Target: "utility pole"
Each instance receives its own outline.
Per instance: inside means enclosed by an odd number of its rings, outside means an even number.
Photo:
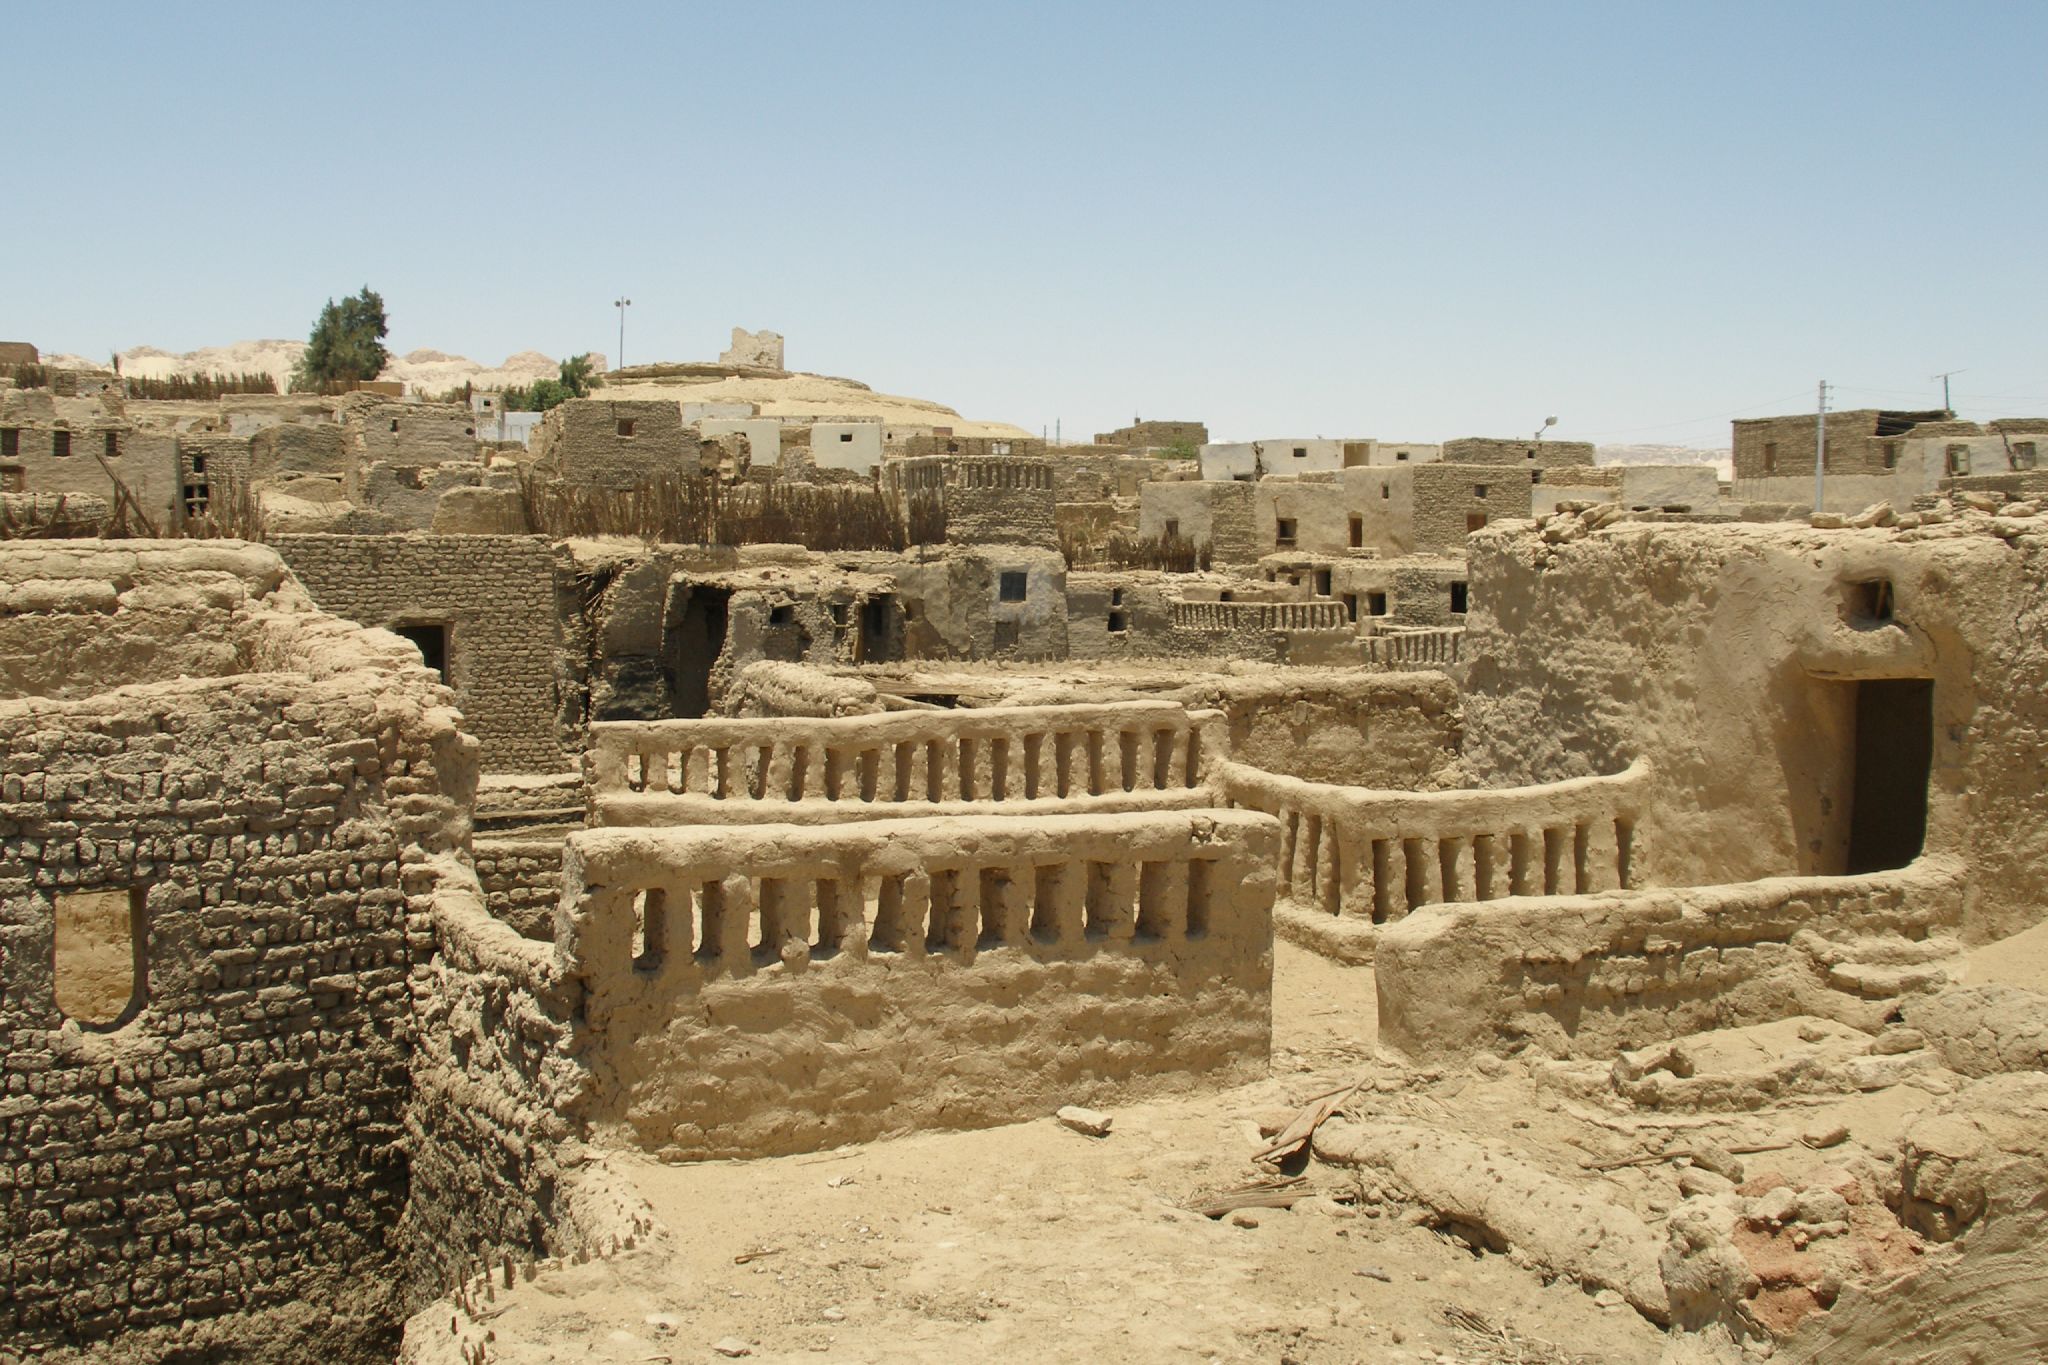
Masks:
[[[1823,379],[1819,382],[1816,432],[1816,460],[1814,484],[1814,500],[1813,513],[1819,515],[1824,509],[1824,471],[1826,446],[1825,425],[1829,383]]]
[[[615,369],[624,369],[623,342],[626,315],[625,310],[632,305],[632,301],[629,297],[621,296],[613,302],[619,312],[618,355],[614,365]]]
[[[1966,371],[1959,370],[1941,373],[1931,376],[1931,380],[1938,380],[1942,383],[1943,391],[1944,410],[1953,413],[1953,407],[1950,398],[1950,380],[1953,375]]]

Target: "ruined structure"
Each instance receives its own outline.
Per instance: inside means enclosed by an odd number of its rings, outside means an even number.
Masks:
[[[2037,1355],[2048,940],[2042,935],[2045,532],[2031,449],[2048,422],[1848,413],[1823,507],[1779,498],[1798,420],[1737,426],[1735,481],[1698,467],[1600,466],[1583,444],[1490,439],[1212,444],[1198,424],[1142,424],[1080,449],[783,366],[780,336],[739,332],[719,361],[638,367],[506,441],[489,405],[261,396],[153,406],[94,376],[0,394],[14,467],[0,552],[0,820],[0,1358],[495,1361],[826,1351],[1019,1354],[1067,1329],[1090,1350],[1265,1354],[1269,1331],[1347,1359],[1465,1336],[1539,1360],[1538,1327],[1609,1359],[1925,1359]],[[129,499],[189,538],[233,500],[265,541],[133,538]],[[1201,460],[1137,456],[1200,433]]]

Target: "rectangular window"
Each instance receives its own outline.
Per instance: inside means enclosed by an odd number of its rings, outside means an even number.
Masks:
[[[1164,539],[1178,539],[1180,535],[1180,523],[1175,519],[1167,519],[1164,526]]]
[[[59,457],[67,457],[71,455],[71,432],[67,430],[57,430],[52,433],[52,455]]]
[[[2015,470],[2034,470],[2037,464],[2036,447],[2035,442],[2017,442],[2012,445],[2010,463]]]
[[[207,457],[203,455],[193,455],[190,460],[190,468],[193,476],[201,476],[207,473]]]
[[[772,626],[782,626],[794,624],[795,620],[794,606],[790,604],[772,605],[769,614],[768,623]]]
[[[1479,499],[1485,499],[1488,495],[1488,485],[1480,484],[1474,486],[1474,496]]]
[[[1763,451],[1763,471],[1765,475],[1771,475],[1776,473],[1778,447],[1776,442],[1766,442]]]
[[[1001,571],[999,582],[999,600],[1005,602],[1021,602],[1026,600],[1028,579],[1027,571],[1015,570]]]
[[[1397,462],[1404,462],[1409,460],[1409,452],[1405,451],[1401,451],[1396,454],[1395,458]]]
[[[1849,583],[1848,588],[1848,602],[1850,623],[1863,625],[1890,623],[1894,617],[1891,579],[1877,578]]]
[[[1900,449],[1897,441],[1888,441],[1883,444],[1883,464],[1886,469],[1896,469]]]
[[[1305,447],[1295,447],[1292,451],[1292,457],[1298,459],[1305,458],[1308,452]]]
[[[19,458],[20,432],[18,427],[0,428],[0,458]]]
[[[1359,618],[1359,599],[1356,593],[1346,593],[1342,599],[1346,609],[1347,621],[1356,622]]]
[[[1297,522],[1291,518],[1277,518],[1276,523],[1276,547],[1291,547],[1296,544],[1297,532]]]
[[[843,443],[851,443],[853,440],[853,433],[849,432],[841,432],[838,439]]]
[[[1123,600],[1124,590],[1120,587],[1111,589],[1110,603],[1113,607],[1123,605]]]
[[[1455,614],[1463,614],[1467,612],[1468,594],[1468,584],[1464,581],[1454,581],[1449,585],[1450,591],[1450,611]]]
[[[834,625],[842,627],[848,625],[850,621],[850,604],[845,602],[834,602],[829,605],[829,609]]]
[[[1948,473],[1953,476],[1967,476],[1971,471],[1970,447],[1965,444],[1951,444],[1946,451]]]
[[[618,419],[616,423],[616,432],[619,437],[626,438],[634,438],[636,426],[636,419]]]
[[[1108,630],[1112,633],[1123,633],[1127,631],[1127,614],[1119,609],[1109,612],[1108,621]]]
[[[1315,594],[1322,597],[1328,597],[1332,595],[1332,571],[1327,569],[1319,569],[1314,572]]]
[[[1349,539],[1348,543],[1351,548],[1363,548],[1363,521],[1361,516],[1350,516],[1348,525]]]
[[[1468,534],[1475,532],[1485,527],[1489,521],[1486,513],[1468,513],[1466,520]]]
[[[55,1002],[61,1013],[84,1029],[109,1030],[127,1023],[141,1009],[146,993],[146,972],[143,888],[58,891],[53,904],[53,981]]]
[[[120,453],[119,434],[114,431],[106,431],[104,435],[104,455],[109,458],[118,457]]]
[[[1376,617],[1385,617],[1388,613],[1388,594],[1384,591],[1370,591],[1366,594],[1367,614]]]
[[[1380,497],[1384,500],[1389,500],[1391,495],[1391,486],[1383,483],[1380,487]]]

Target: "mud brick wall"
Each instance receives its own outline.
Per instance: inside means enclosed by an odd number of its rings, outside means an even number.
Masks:
[[[538,465],[566,481],[628,489],[656,475],[672,475],[697,469],[699,442],[685,433],[678,403],[671,401],[588,399],[572,399],[547,412],[530,442]],[[785,432],[785,456],[790,441]],[[621,430],[630,424],[630,435]]]
[[[1462,554],[1471,528],[1469,517],[1483,515],[1489,522],[1530,517],[1533,490],[1528,470],[1471,464],[1432,463],[1413,467],[1412,476],[1414,483],[1412,548],[1423,554]]]
[[[478,839],[474,845],[474,865],[490,915],[514,928],[524,938],[539,942],[552,942],[554,935],[554,913],[561,894],[563,839],[558,836],[551,838]]]
[[[114,1333],[236,1320],[318,1301],[350,1319],[353,1352],[396,1342],[387,1238],[408,1196],[402,1124],[409,1091],[410,973],[429,927],[409,914],[402,868],[455,842],[474,755],[423,669],[391,666],[337,677],[289,671],[194,681],[117,694],[0,702],[0,1067],[0,1340],[20,1347],[94,1343]],[[56,899],[87,891],[132,893],[137,989],[113,1028],[83,1028],[59,1009]],[[339,622],[300,655],[332,654],[363,635]]]
[[[448,678],[469,731],[481,741],[484,769],[501,772],[552,772],[569,767],[560,735],[561,705],[557,682],[560,645],[555,553],[541,537],[441,535],[381,536],[292,535],[276,537],[272,544],[323,609],[373,626],[440,624],[448,626]]]
[[[945,457],[942,461],[945,471],[945,510],[948,541],[959,545],[1020,544],[1054,549],[1058,544],[1053,469],[1047,460],[1010,457],[979,459]]]

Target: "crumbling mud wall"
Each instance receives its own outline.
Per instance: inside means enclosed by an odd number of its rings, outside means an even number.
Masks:
[[[563,706],[557,679],[562,632],[557,608],[555,551],[544,538],[528,536],[436,535],[378,536],[295,535],[275,537],[274,546],[322,609],[374,626],[441,633],[446,673],[469,730],[481,741],[484,767],[493,772],[552,772],[569,766],[560,731]]]
[[[911,820],[838,825],[583,831],[570,836],[556,946],[563,972],[581,984],[582,1056],[592,1073],[586,1112],[595,1132],[676,1160],[800,1151],[932,1126],[976,1128],[1071,1103],[1263,1074],[1269,1038],[1273,822],[1255,814],[1203,811],[1105,815]]]
[[[442,690],[401,641],[313,611],[273,553],[230,543],[180,547],[48,543],[0,547],[0,646],[10,658],[93,659],[92,684],[1,701],[0,1046],[6,1081],[0,1124],[0,1340],[34,1349],[88,1346],[121,1334],[138,1360],[177,1350],[255,1360],[390,1358],[398,1324],[389,1238],[408,1194],[405,1129],[414,970],[429,927],[407,892],[412,870],[466,840],[476,756]],[[163,637],[175,626],[205,630],[220,657]],[[72,932],[82,909],[97,916],[83,960]],[[50,679],[25,670],[16,690]]]
[[[1942,931],[1952,931],[1962,911],[1962,871],[1955,861],[1926,860],[1909,870],[1862,877],[1780,878],[1733,886],[1660,889],[1432,906],[1382,930],[1375,948],[1381,1041],[1417,1057],[1444,1057],[1537,1043],[1554,1052],[1601,1057],[1702,1031],[1810,1014],[1874,1031],[1900,995],[1941,984]]]
[[[1458,784],[1461,723],[1456,684],[1442,674],[1319,672],[1297,676],[1233,677],[1184,689],[1180,695],[1189,704],[1224,711],[1231,759],[1255,768],[1308,781],[1397,790],[1431,790]]]
[[[1974,941],[2003,936],[2035,922],[2048,850],[2048,793],[2027,761],[2048,724],[2048,523],[2033,515],[1987,515],[1947,507],[1860,529],[1638,522],[1593,512],[1487,529],[1471,538],[1472,610],[1467,636],[1466,758],[1479,782],[1516,784],[1615,768],[1640,756],[1651,761],[1656,781],[1644,819],[1659,835],[1642,869],[1646,884],[1702,885],[1848,870],[1859,688],[1876,680],[1921,679],[1931,688],[1927,721],[1885,738],[1929,745],[1924,851],[1959,855],[1970,870],[1962,930]]]

